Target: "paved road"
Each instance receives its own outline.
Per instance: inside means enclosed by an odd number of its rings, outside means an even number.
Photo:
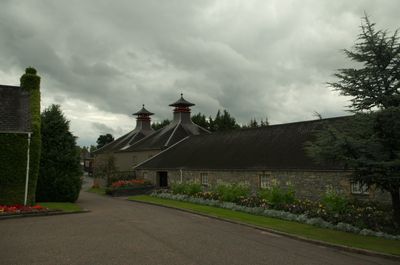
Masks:
[[[343,252],[325,247],[321,247],[234,224],[169,209],[100,196],[82,191],[79,203],[84,207],[93,211],[91,213],[43,217],[34,217],[0,221],[0,264],[145,264],[183,264],[187,265],[192,264],[247,264],[251,265],[260,264],[371,264],[399,264],[394,261]]]

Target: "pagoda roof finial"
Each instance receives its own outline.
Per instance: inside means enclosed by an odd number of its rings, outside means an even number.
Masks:
[[[155,114],[151,112],[146,109],[145,110],[145,106],[146,105],[142,104],[142,109],[137,112],[132,114],[133,115],[139,115],[137,116],[141,115],[150,116]]]
[[[196,105],[194,104],[190,102],[189,102],[183,98],[183,93],[181,93],[181,98],[177,101],[169,105],[169,106],[176,107],[188,107]]]

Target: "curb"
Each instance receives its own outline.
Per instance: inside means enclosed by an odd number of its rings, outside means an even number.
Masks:
[[[73,214],[88,213],[92,211],[85,209],[84,210],[78,211],[68,212],[64,212],[60,210],[52,210],[44,212],[38,212],[28,213],[16,214],[0,216],[0,220],[14,219],[21,218],[36,217],[49,216],[62,215]]]
[[[127,201],[162,207],[181,211],[202,216],[211,218],[217,220],[248,227],[259,230],[291,238],[297,240],[321,246],[329,247],[340,250],[348,252],[353,253],[382,258],[398,261],[400,261],[400,256],[390,254],[386,254],[369,250],[345,246],[313,239],[306,238],[301,236],[291,234],[279,231],[272,229],[233,220],[206,214],[186,209],[179,208],[171,206],[161,205],[156,203],[131,200]]]

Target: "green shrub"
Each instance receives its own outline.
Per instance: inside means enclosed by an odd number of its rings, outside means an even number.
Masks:
[[[198,193],[202,192],[202,188],[201,184],[194,182],[186,182],[178,183],[180,182],[175,182],[171,184],[171,190],[173,194],[183,194],[192,196]]]
[[[185,194],[185,183],[181,182],[182,183],[178,182],[173,182],[172,184],[171,182],[170,188],[173,194]]]
[[[191,196],[196,194],[200,192],[202,192],[202,188],[201,184],[194,182],[190,182],[186,184],[185,193],[186,194]]]
[[[257,196],[261,199],[265,200],[266,201],[270,204],[272,208],[280,208],[285,205],[292,204],[295,202],[295,192],[293,187],[289,186],[285,189],[281,188],[277,185],[272,185],[272,186],[264,189],[260,189],[257,193]]]
[[[219,195],[218,196],[220,200],[230,202],[238,202],[242,197],[246,197],[250,195],[250,185],[245,183],[234,183],[232,184],[228,183],[220,182],[213,188],[213,192],[214,192]]]
[[[321,201],[322,203],[325,207],[328,212],[328,213],[335,214],[342,214],[346,212],[348,207],[349,203],[348,199],[341,194],[339,193],[331,187],[328,187]]]

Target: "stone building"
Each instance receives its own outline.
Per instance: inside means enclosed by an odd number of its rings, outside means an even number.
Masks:
[[[319,164],[313,161],[305,152],[305,144],[312,139],[314,131],[322,127],[323,123],[335,123],[347,118],[344,117],[275,125],[260,128],[242,129],[232,131],[186,137],[181,142],[163,151],[156,156],[140,164],[135,168],[138,178],[143,178],[151,181],[160,187],[167,187],[171,182],[196,181],[207,187],[215,184],[219,181],[230,182],[245,182],[250,184],[253,190],[265,187],[275,183],[284,188],[290,185],[294,187],[297,197],[301,198],[318,199],[326,192],[327,188],[336,190],[344,194],[362,199],[370,199],[389,200],[389,196],[371,188],[367,191],[357,183],[351,183],[349,179],[350,172],[338,164]]]
[[[94,174],[98,173],[103,170],[106,164],[112,159],[117,171],[121,171],[132,172],[131,168],[121,167],[122,162],[115,159],[115,153],[119,151],[123,148],[128,147],[133,144],[149,135],[151,135],[154,131],[151,126],[151,120],[150,116],[154,114],[147,110],[143,104],[142,109],[137,112],[132,114],[136,116],[136,126],[133,130],[113,141],[98,149],[93,152],[94,157],[93,168]]]
[[[39,171],[40,151],[41,140],[40,125],[40,78],[34,68],[27,68],[20,80],[20,86],[0,85],[0,205],[25,204],[31,204],[35,202],[36,185]]]
[[[174,107],[173,114],[173,119],[171,123],[165,127],[155,131],[151,127],[150,116],[154,114],[148,111],[143,107],[139,112],[134,113],[137,117],[137,124],[135,129],[129,133],[108,144],[94,152],[95,158],[95,175],[96,173],[96,168],[107,162],[110,157],[114,160],[116,171],[122,174],[128,174],[133,175],[133,167],[142,162],[154,156],[164,150],[176,144],[183,139],[191,135],[209,134],[209,131],[192,122],[191,117],[191,107],[196,105],[185,100],[182,93],[180,99],[168,106]]]

